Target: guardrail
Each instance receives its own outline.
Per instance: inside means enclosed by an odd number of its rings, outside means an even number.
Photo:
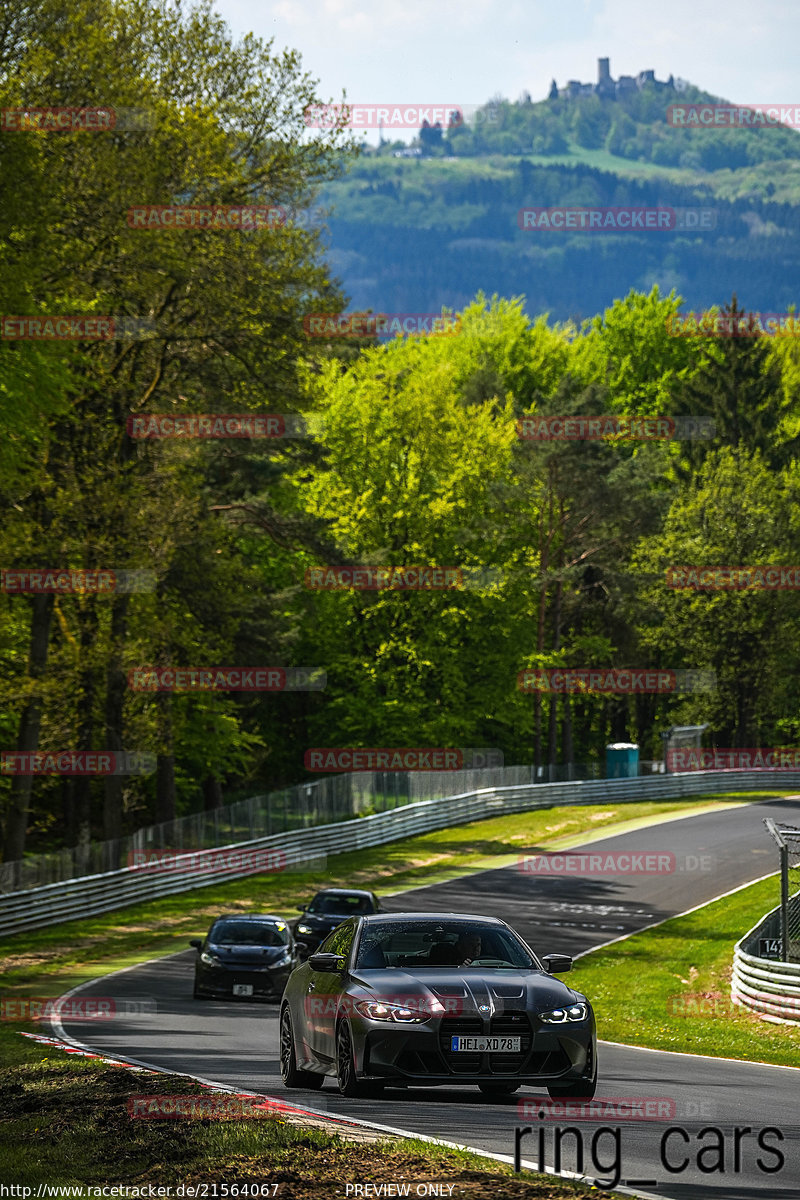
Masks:
[[[724,792],[773,790],[800,787],[800,772],[778,771],[715,771],[613,780],[489,787],[439,799],[407,804],[399,808],[346,821],[259,838],[214,851],[200,852],[221,857],[220,867],[197,873],[197,854],[188,853],[184,870],[177,855],[175,867],[157,872],[145,867],[132,867],[0,896],[0,936],[108,912],[131,904],[253,874],[252,870],[224,864],[232,851],[272,850],[280,854],[283,868],[313,863],[324,856],[372,847],[414,835],[503,814],[558,806],[664,800]]]
[[[732,1001],[764,1016],[771,1017],[784,1023],[800,1024],[800,963],[776,961],[754,953],[761,938],[781,940],[780,910],[780,905],[762,918],[734,947],[731,992]]]
[[[531,764],[505,767],[484,767],[453,771],[376,771],[339,774],[309,781],[211,810],[194,813],[140,829],[123,837],[30,855],[20,860],[0,863],[0,895],[29,890],[97,874],[106,874],[130,866],[141,850],[201,851],[355,818],[370,812],[383,812],[418,801],[433,800],[488,787],[542,782]],[[599,777],[599,764],[574,764],[565,767],[547,768],[550,782]]]

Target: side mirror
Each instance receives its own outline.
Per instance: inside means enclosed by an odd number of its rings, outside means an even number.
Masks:
[[[301,906],[297,906],[297,911],[303,913],[306,911],[306,907],[308,906],[302,905]]]
[[[202,947],[202,939],[194,938],[189,941],[189,945],[191,946],[199,951]]]
[[[333,953],[324,952],[312,954],[307,960],[312,969],[322,972],[335,973],[339,973],[344,970],[345,962],[344,957]]]
[[[573,960],[571,956],[557,953],[542,956],[542,962],[547,973],[551,974],[568,972],[572,968]]]

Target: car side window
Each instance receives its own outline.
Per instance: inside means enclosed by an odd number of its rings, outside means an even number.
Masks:
[[[320,948],[321,952],[336,954],[348,959],[352,948],[355,930],[355,926],[348,921],[332,932]]]

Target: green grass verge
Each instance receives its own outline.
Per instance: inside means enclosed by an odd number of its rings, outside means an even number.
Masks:
[[[773,875],[685,916],[678,917],[579,959],[569,982],[590,997],[597,1014],[598,1034],[603,1039],[661,1050],[676,1051],[800,1067],[800,1027],[775,1023],[730,1003],[730,989],[733,948],[736,942],[780,901],[779,877]]]
[[[111,913],[64,923],[3,939],[0,984],[7,993],[36,984],[40,995],[56,995],[81,981],[133,963],[185,948],[188,937],[204,935],[213,917],[227,911],[258,911],[278,913],[286,919],[297,915],[297,906],[323,886],[361,886],[386,894],[441,882],[473,872],[513,864],[519,854],[545,849],[566,848],[598,835],[646,825],[655,821],[783,794],[768,792],[743,796],[739,794],[652,803],[606,804],[544,809],[482,820],[464,826],[452,827],[368,849],[329,857],[324,869],[252,876],[122,908]]]
[[[257,1119],[139,1119],[129,1115],[128,1100],[136,1096],[209,1096],[186,1077],[135,1073],[91,1060],[67,1059],[64,1055],[18,1038],[25,1051],[25,1062],[0,1068],[0,1178],[5,1183],[35,1188],[40,1184],[75,1187],[74,1195],[93,1196],[86,1188],[127,1185],[147,1197],[149,1188],[171,1188],[174,1199],[178,1185],[206,1186],[205,1196],[253,1195],[243,1190],[258,1185],[258,1195],[275,1195],[282,1200],[314,1200],[345,1195],[346,1183],[410,1183],[412,1196],[422,1182],[453,1184],[452,1196],[483,1200],[590,1200],[598,1191],[526,1172],[515,1176],[510,1166],[467,1153],[408,1139],[378,1137],[373,1131],[364,1131],[364,1140],[349,1140],[318,1127],[305,1127],[273,1114]]]

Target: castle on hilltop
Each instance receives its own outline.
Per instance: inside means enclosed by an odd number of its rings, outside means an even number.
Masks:
[[[661,90],[676,90],[672,74],[666,82],[656,80],[654,70],[641,70],[636,77],[623,75],[616,81],[611,78],[608,58],[598,58],[598,83],[584,83],[574,80],[568,81],[566,87],[558,89],[555,78],[552,82],[548,99],[571,99],[587,95],[596,95],[602,98],[616,99],[648,86]]]

